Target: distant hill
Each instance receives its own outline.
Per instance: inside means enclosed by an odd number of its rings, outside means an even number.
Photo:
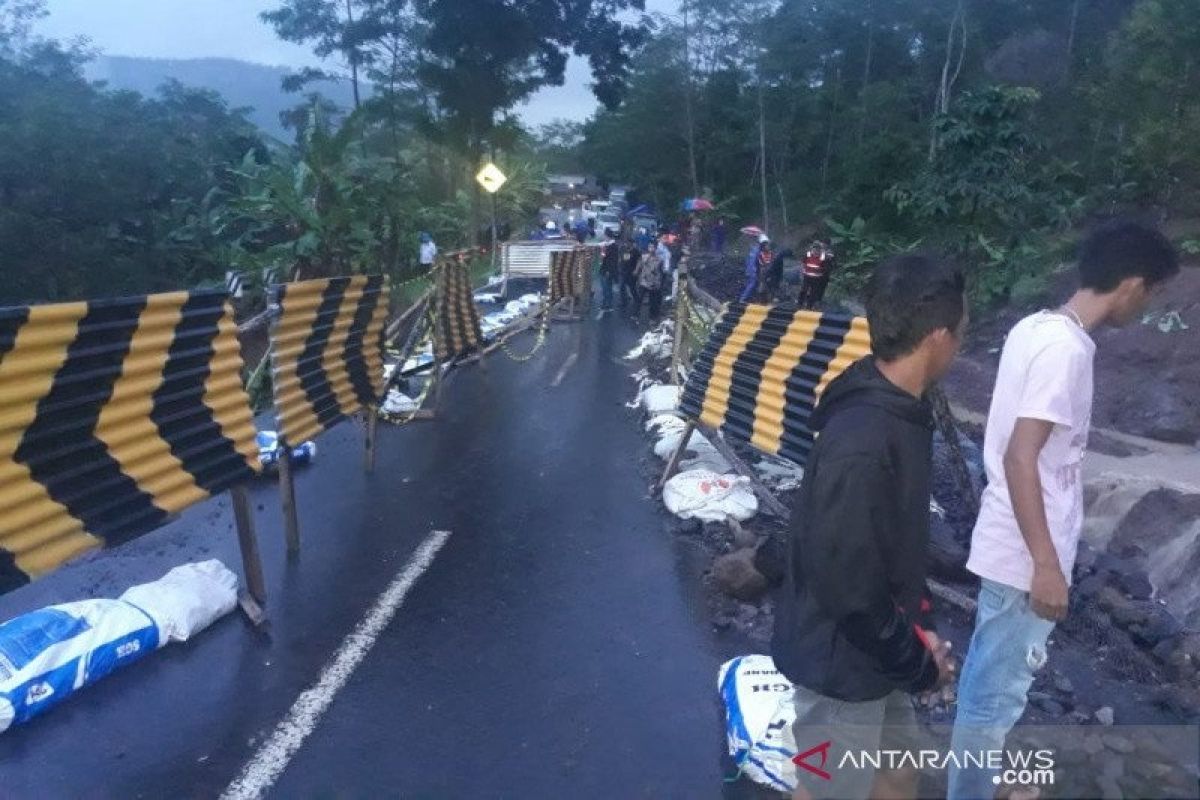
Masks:
[[[286,142],[291,142],[294,134],[283,127],[280,121],[280,112],[293,108],[303,101],[302,95],[283,92],[280,81],[291,71],[287,68],[262,65],[233,59],[217,58],[178,60],[117,56],[100,56],[88,64],[85,71],[88,79],[106,82],[110,88],[136,91],[147,96],[156,96],[158,88],[172,78],[187,86],[211,89],[221,94],[232,108],[245,107],[251,109],[248,117],[266,133]],[[326,81],[312,84],[305,92],[317,91],[343,109],[353,105],[351,86],[345,83]]]

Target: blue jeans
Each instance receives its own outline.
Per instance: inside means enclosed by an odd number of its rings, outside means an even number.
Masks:
[[[963,754],[1001,750],[1007,735],[1023,713],[1034,674],[1046,662],[1046,643],[1055,623],[1037,616],[1029,607],[1029,593],[983,578],[979,596],[976,624],[959,682],[957,712],[951,744],[952,751],[967,764],[961,769],[950,766],[948,800],[992,800],[997,788],[994,771],[978,767],[982,757],[971,761]]]
[[[739,298],[740,302],[750,302],[757,290],[757,277],[748,277],[747,282]]]
[[[611,276],[606,273],[600,273],[600,279],[602,294],[602,310],[612,310],[614,298],[614,282]]]

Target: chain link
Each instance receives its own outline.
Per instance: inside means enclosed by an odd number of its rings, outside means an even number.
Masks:
[[[545,344],[551,316],[553,309],[547,296],[541,312],[542,322],[535,345],[529,353],[522,356],[515,355],[507,344],[507,337],[501,338],[499,342],[501,349],[509,358],[518,363],[524,363],[530,360]]]

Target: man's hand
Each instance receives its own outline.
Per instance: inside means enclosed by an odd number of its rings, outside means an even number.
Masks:
[[[950,655],[951,643],[940,639],[935,633],[926,631],[925,635],[938,669],[938,680],[931,692],[939,690],[953,682],[955,675],[955,664],[953,659]]]
[[[1053,621],[1060,621],[1066,617],[1068,606],[1068,584],[1060,567],[1056,564],[1035,567],[1030,592],[1030,607],[1039,617]]]

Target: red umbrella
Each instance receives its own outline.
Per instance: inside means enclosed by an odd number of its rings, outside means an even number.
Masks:
[[[693,212],[700,211],[713,211],[715,207],[711,201],[703,198],[692,198],[684,201],[683,206],[684,210]]]
[[[740,229],[740,233],[753,237],[758,237],[766,232],[757,226],[749,225]]]

